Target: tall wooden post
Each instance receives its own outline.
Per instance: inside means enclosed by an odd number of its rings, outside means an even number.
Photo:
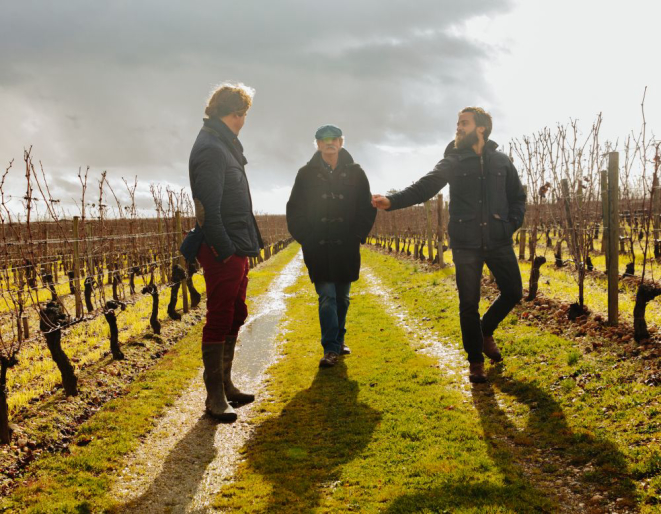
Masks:
[[[80,283],[80,263],[79,240],[80,236],[79,229],[79,217],[74,215],[73,222],[73,236],[74,280],[75,304],[76,318],[82,317],[82,303]]]
[[[608,239],[609,231],[608,233],[609,219],[608,194],[608,171],[603,169],[600,173],[601,177],[600,185],[601,189],[602,211],[602,243],[601,248],[602,252],[605,256],[606,264],[606,268],[608,271],[609,261],[609,246]]]
[[[619,257],[618,249],[619,233],[619,152],[610,152],[608,166],[608,251],[609,255],[608,276],[608,321],[609,325],[614,326],[618,325],[618,317]]]
[[[182,231],[181,216],[180,211],[176,211],[175,218],[177,249],[181,246],[183,238]],[[189,311],[188,294],[187,282],[184,279],[181,283],[182,296],[183,302],[183,312],[186,313]],[[186,262],[183,256],[179,252],[179,259],[178,257],[179,265],[185,270],[187,270]]]
[[[519,260],[525,260],[525,253],[527,230],[528,225],[526,216],[524,216],[523,224],[519,230]],[[527,198],[527,186],[523,184],[523,190]]]
[[[426,222],[427,232],[427,238],[428,258],[430,262],[434,260],[433,247],[432,225],[431,218],[431,204],[430,199],[424,203],[425,211]]]
[[[439,265],[441,268],[445,268],[443,247],[444,239],[444,224],[443,213],[444,215],[443,195],[439,194],[437,197],[437,209],[438,227],[437,231],[438,239],[438,249]]]

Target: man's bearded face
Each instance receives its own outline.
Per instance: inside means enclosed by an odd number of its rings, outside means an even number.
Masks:
[[[474,145],[478,143],[479,139],[475,127],[473,130],[467,133],[460,129],[458,129],[456,134],[455,141],[455,147],[460,150],[470,149]]]

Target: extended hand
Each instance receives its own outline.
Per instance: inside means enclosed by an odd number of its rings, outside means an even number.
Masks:
[[[384,210],[390,208],[391,204],[390,200],[386,197],[378,194],[372,196],[372,204],[375,208]]]

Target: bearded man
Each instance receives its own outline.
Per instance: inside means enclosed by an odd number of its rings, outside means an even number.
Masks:
[[[492,116],[479,107],[466,107],[459,114],[455,140],[447,146],[444,157],[433,170],[403,191],[388,196],[374,195],[372,202],[375,207],[387,210],[395,210],[424,202],[438,193],[446,184],[450,183],[450,196],[448,232],[456,271],[456,282],[459,295],[460,322],[464,349],[467,353],[469,364],[469,380],[474,383],[486,382],[483,353],[495,363],[503,359],[493,337],[494,330],[522,297],[522,279],[513,247],[512,234],[523,224],[526,196],[517,172],[507,155],[496,150],[497,144],[489,139],[492,129]],[[485,263],[494,275],[500,294],[481,319],[479,312],[480,290],[483,267]]]

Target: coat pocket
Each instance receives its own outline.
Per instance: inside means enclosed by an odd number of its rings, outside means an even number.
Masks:
[[[493,242],[510,240],[514,232],[514,228],[507,217],[500,216],[499,214],[493,214],[490,223],[490,236]]]
[[[448,226],[448,232],[452,246],[479,245],[481,240],[480,228],[477,219],[475,215],[457,215],[450,218]]]

